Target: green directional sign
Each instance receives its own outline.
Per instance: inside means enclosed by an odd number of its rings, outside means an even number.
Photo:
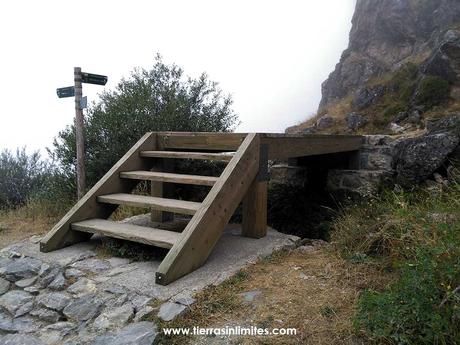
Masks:
[[[82,82],[85,83],[101,85],[105,85],[107,83],[108,77],[103,75],[94,74],[90,73],[82,72]]]
[[[72,97],[76,96],[75,95],[75,90],[74,86],[70,86],[68,87],[58,88],[56,91],[59,98]]]

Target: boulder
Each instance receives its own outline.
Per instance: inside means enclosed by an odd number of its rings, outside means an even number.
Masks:
[[[159,311],[158,316],[161,319],[165,321],[170,321],[181,315],[186,311],[187,307],[183,305],[177,303],[171,302],[167,302],[163,304],[162,304]]]
[[[4,275],[7,280],[14,282],[26,278],[30,278],[36,275],[40,270],[42,263],[40,260],[32,258],[20,258],[10,262],[5,268]]]
[[[355,98],[353,101],[353,109],[360,110],[368,107],[375,103],[384,95],[386,90],[384,86],[380,85],[372,88],[365,88],[358,90]]]
[[[106,331],[106,330],[126,325],[132,319],[134,315],[134,309],[130,303],[128,303],[116,308],[108,308],[95,319],[93,326],[96,331]]]
[[[58,322],[60,318],[60,314],[55,311],[45,308],[39,308],[31,311],[30,314],[31,315],[39,318],[40,320],[52,323],[54,323]]]
[[[348,129],[352,131],[355,131],[360,128],[367,124],[368,120],[367,118],[359,114],[355,113],[349,113],[346,117],[346,121]]]
[[[152,322],[143,321],[141,322],[133,323],[126,326],[117,332],[109,332],[96,338],[93,343],[93,345],[108,345],[106,344],[115,345],[151,345],[153,344],[158,333],[157,328]]]
[[[34,297],[28,293],[21,290],[11,290],[0,297],[0,306],[2,307],[15,317],[23,315],[30,311],[33,307],[33,303]]]
[[[457,146],[459,142],[459,138],[455,135],[450,133],[441,133],[437,134],[430,134],[402,140],[395,145],[395,152],[393,164],[397,174],[396,178],[396,182],[402,186],[406,187],[410,187],[420,183],[425,180],[437,170],[445,161],[448,156]]]
[[[94,281],[84,277],[82,277],[76,282],[69,287],[68,287],[67,291],[78,297],[82,296],[89,293],[95,293],[97,290],[96,284]]]
[[[79,261],[78,261],[72,264],[71,266],[76,269],[93,273],[100,273],[107,270],[111,268],[111,267],[110,263],[105,260],[98,259],[94,258],[91,258]]]
[[[23,334],[10,334],[0,337],[0,344],[5,345],[45,345],[45,343],[41,340],[35,336],[31,335]]]
[[[10,286],[10,282],[5,279],[0,277],[0,295],[2,295],[8,291]]]
[[[56,345],[63,344],[63,339],[70,334],[77,328],[76,324],[69,322],[57,322],[45,327],[41,329],[39,333],[40,339],[44,341],[48,345]]]
[[[40,295],[37,299],[38,304],[44,307],[57,311],[61,311],[70,303],[72,299],[68,294],[61,292],[52,292],[46,294]]]
[[[63,309],[63,314],[69,318],[75,320],[79,322],[87,321],[92,319],[98,315],[102,307],[103,303],[96,295],[90,294],[91,295],[86,295],[74,300]]]
[[[305,128],[301,130],[301,133],[304,134],[314,134],[317,130],[316,126],[312,126]]]
[[[394,134],[400,134],[404,132],[405,130],[405,128],[395,123],[391,123],[389,126],[390,131]]]
[[[448,132],[456,135],[460,138],[460,114],[451,114],[451,115],[435,120],[427,121],[426,128],[429,134],[433,134],[440,133],[444,133]]]
[[[316,128],[319,129],[325,129],[329,128],[333,126],[335,122],[334,118],[331,116],[326,114],[326,115],[321,116],[317,121],[316,124]]]

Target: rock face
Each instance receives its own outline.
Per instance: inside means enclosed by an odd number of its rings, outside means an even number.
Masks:
[[[322,84],[322,99],[320,105],[320,109],[341,99],[348,95],[350,91],[354,93],[353,107],[358,110],[370,105],[384,93],[384,89],[367,87],[367,83],[374,78],[396,70],[406,63],[412,61],[418,63],[419,72],[429,75],[437,75],[455,84],[459,82],[460,70],[459,56],[460,48],[460,32],[459,28],[460,8],[460,2],[456,0],[418,0],[357,0],[355,12],[353,17],[348,48],[344,51],[338,64],[327,80]]]
[[[399,141],[395,146],[394,161],[394,166],[396,173],[396,182],[402,186],[407,187],[413,186],[425,180],[430,176],[447,161],[449,156],[457,150],[460,139],[460,115],[448,117],[437,121],[430,124],[426,135]]]

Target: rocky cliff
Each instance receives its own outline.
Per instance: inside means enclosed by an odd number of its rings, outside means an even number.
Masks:
[[[460,108],[460,0],[357,0],[348,47],[343,53],[335,69],[322,85],[322,95],[317,118],[291,130],[303,130],[308,132],[321,131],[328,128],[335,132],[348,131],[355,131],[360,128],[369,132],[381,132],[390,129],[390,125],[397,125],[402,128],[419,126],[424,117],[431,117],[433,111],[438,113],[442,110]],[[316,122],[326,115],[325,120]]]

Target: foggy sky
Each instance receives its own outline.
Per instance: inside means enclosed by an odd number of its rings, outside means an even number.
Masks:
[[[127,76],[137,66],[148,68],[152,65],[155,54],[160,53],[166,63],[175,63],[184,68],[185,74],[195,77],[206,71],[211,80],[219,82],[224,92],[232,94],[234,99],[234,109],[242,122],[236,131],[247,132],[283,132],[285,128],[304,120],[316,111],[320,98],[320,84],[333,69],[347,43],[355,0],[291,1],[200,1],[154,1],[134,0],[130,1],[82,0],[77,2],[59,1],[26,1],[16,0],[0,2],[0,102],[0,149],[26,146],[31,151],[49,146],[58,132],[74,120],[73,98],[57,99],[56,88],[73,85],[73,66],[81,66],[83,71],[108,75],[109,81],[105,88],[113,88],[122,76]],[[83,91],[90,101],[95,101],[104,87],[84,84]]]

